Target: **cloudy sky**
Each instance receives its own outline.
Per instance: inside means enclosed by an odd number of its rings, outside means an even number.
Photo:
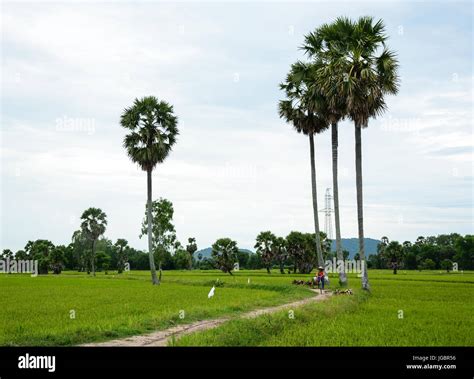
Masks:
[[[386,235],[391,239],[412,240],[418,236],[451,232],[470,233],[473,225],[472,37],[473,10],[471,2],[326,2],[316,1],[296,4],[238,2],[233,4],[153,2],[2,3],[1,162],[1,248],[22,249],[28,240],[47,238],[56,244],[68,243],[84,209],[91,206],[100,207],[108,214],[107,238],[125,238],[138,248],[146,248],[146,241],[138,238],[146,200],[146,174],[129,161],[121,144],[126,131],[119,126],[120,113],[138,97],[154,95],[173,104],[179,120],[180,137],[170,157],[153,172],[154,198],[165,197],[173,202],[179,240],[195,235],[200,247],[210,246],[218,237],[232,237],[243,247],[252,247],[257,233],[267,229],[284,236],[291,230],[312,231],[312,219],[308,140],[278,118],[277,101],[283,97],[278,88],[291,63],[304,57],[299,49],[305,34],[340,15],[355,17],[368,14],[385,20],[390,47],[398,52],[402,82],[399,95],[388,99],[389,110],[363,131],[363,163],[366,236],[376,238]],[[354,161],[354,128],[348,121],[340,125],[340,190],[342,237],[357,237]],[[319,203],[323,206],[325,189],[331,185],[330,132],[316,138]]]

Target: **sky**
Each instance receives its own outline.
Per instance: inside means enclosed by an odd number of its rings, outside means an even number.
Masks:
[[[278,86],[294,61],[305,58],[300,48],[305,34],[341,15],[356,18],[366,14],[385,21],[389,47],[397,52],[400,63],[401,87],[398,95],[387,98],[388,109],[384,115],[372,121],[362,134],[365,236],[403,241],[443,233],[473,233],[473,47],[472,2],[425,1],[409,2],[258,2],[88,2],[1,2],[1,199],[0,248],[22,249],[28,240],[48,239],[57,244],[67,244],[80,225],[80,216],[87,207],[99,207],[108,214],[107,239],[126,238],[134,248],[146,249],[146,240],[139,237],[146,201],[146,173],[128,159],[122,144],[126,131],[119,124],[120,114],[138,97],[153,95],[172,104],[178,118],[179,138],[167,160],[153,172],[153,198],[165,197],[174,203],[174,220],[179,240],[185,244],[188,237],[196,237],[199,248],[208,247],[219,238],[231,237],[243,248],[252,248],[259,231],[270,230],[283,237],[293,230],[313,232],[309,151],[309,140],[279,118],[276,105],[283,96]],[[343,237],[357,237],[356,198],[353,124],[344,120],[339,130],[341,232]],[[323,209],[325,189],[332,187],[330,136],[329,132],[316,136],[318,202]]]

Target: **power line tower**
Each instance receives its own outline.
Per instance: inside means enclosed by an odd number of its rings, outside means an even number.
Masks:
[[[331,194],[331,189],[327,187],[325,194],[325,208],[319,211],[325,213],[325,218],[324,231],[326,234],[328,239],[333,239],[332,224],[332,214],[334,213],[334,209],[332,207],[332,203],[333,197]]]

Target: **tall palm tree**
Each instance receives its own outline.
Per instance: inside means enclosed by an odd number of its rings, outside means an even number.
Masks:
[[[92,245],[91,248],[92,255],[91,256],[91,263],[92,273],[95,277],[95,253],[96,243],[99,237],[105,232],[107,224],[107,217],[105,213],[99,208],[95,208],[91,207],[84,211],[81,217],[82,222],[81,227],[83,233],[90,240]]]
[[[285,82],[280,85],[280,89],[285,91],[287,99],[279,102],[279,116],[292,124],[297,132],[309,136],[312,191],[313,214],[314,220],[316,245],[318,265],[324,267],[324,262],[321,247],[320,232],[318,212],[316,177],[315,152],[314,135],[322,132],[328,128],[327,120],[317,111],[315,97],[315,93],[312,94],[308,81],[314,71],[314,66],[300,62],[293,64]]]
[[[156,165],[163,162],[169,154],[175,142],[178,134],[177,119],[173,112],[173,107],[165,101],[159,101],[154,95],[140,99],[135,99],[133,106],[126,108],[121,116],[121,125],[131,132],[125,136],[123,143],[129,157],[133,162],[138,164],[143,170],[147,172],[147,225],[149,261],[153,285],[159,284],[154,261],[152,238],[152,172]]]
[[[331,30],[327,25],[323,25],[314,32],[305,36],[305,42],[301,48],[312,58],[316,70],[315,75],[310,77],[310,86],[313,92],[317,91],[320,94],[315,98],[319,105],[320,112],[325,116],[331,126],[332,156],[333,199],[334,203],[335,226],[336,236],[336,254],[339,262],[344,261],[342,246],[340,221],[339,202],[338,177],[338,123],[345,117],[346,109],[344,99],[341,97],[323,93],[317,79],[318,73],[325,68],[323,40],[324,42]],[[347,286],[347,276],[345,270],[345,265],[341,265],[339,272],[339,281],[342,286]],[[329,81],[332,77],[325,76]],[[329,100],[327,96],[334,96]]]
[[[359,248],[360,258],[363,262],[362,289],[370,289],[365,261],[363,214],[362,163],[361,130],[367,126],[370,118],[380,115],[386,110],[385,95],[398,93],[399,78],[397,74],[398,64],[395,53],[389,50],[386,45],[385,27],[382,20],[375,22],[372,17],[361,17],[355,23],[347,18],[339,18],[332,24],[323,26],[324,37],[316,47],[323,46],[320,55],[324,65],[317,73],[318,83],[322,91],[333,105],[342,98],[345,104],[345,112],[355,124],[355,152]]]

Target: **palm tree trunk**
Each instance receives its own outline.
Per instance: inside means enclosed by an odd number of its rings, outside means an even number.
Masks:
[[[339,208],[338,178],[338,123],[332,123],[332,162],[333,184],[334,211],[335,217],[336,243],[336,252],[337,256],[338,264],[343,261],[344,257],[343,256],[341,238]],[[345,271],[345,266],[343,263],[341,269],[339,273],[339,281],[341,285],[347,285],[347,277]]]
[[[310,147],[311,172],[312,184],[312,189],[313,211],[315,231],[316,245],[318,264],[320,266],[324,266],[324,263],[322,253],[320,237],[320,233],[318,213],[317,197],[316,180],[315,154],[314,140],[314,136],[311,132],[309,135]]]
[[[151,273],[152,280],[152,284],[155,285],[160,284],[157,277],[154,259],[152,241],[152,177],[151,175],[153,170],[149,169],[147,171],[147,222],[148,230],[147,228],[148,239],[149,261]]]
[[[369,285],[366,262],[365,255],[364,239],[363,216],[363,210],[362,165],[361,137],[361,133],[362,125],[359,123],[355,123],[355,142],[356,164],[356,178],[357,200],[358,229],[359,239],[359,254],[361,262],[362,272],[362,288],[369,291]]]

